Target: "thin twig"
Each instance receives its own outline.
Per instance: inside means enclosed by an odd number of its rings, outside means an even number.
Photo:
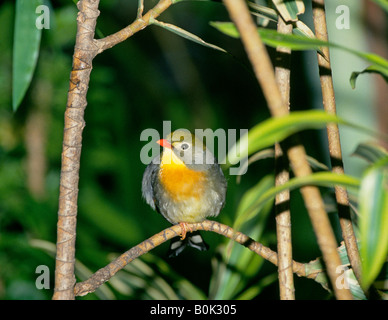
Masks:
[[[144,8],[144,0],[138,0],[138,4],[137,19],[141,19],[143,14]]]
[[[276,227],[277,237],[278,265],[279,287],[281,300],[294,300],[295,298],[292,264],[292,248],[291,225],[291,215],[289,206],[290,196],[289,189],[277,194],[275,198]],[[284,103],[289,107],[290,89],[290,60],[291,50],[287,48],[282,48],[278,47],[276,60],[275,75]],[[275,147],[275,186],[281,185],[289,181],[289,167],[288,160],[282,149],[281,145],[277,143]],[[293,28],[291,24],[287,25],[280,16],[277,26],[278,32],[288,34],[292,33]]]
[[[76,284],[74,291],[76,296],[82,296],[95,291],[100,286],[107,281],[130,262],[172,238],[180,235],[182,230],[179,224],[166,229],[144,241],[124,253],[106,266],[95,273],[87,280]],[[258,254],[275,265],[279,262],[277,253],[250,238],[244,234],[235,230],[228,226],[214,221],[206,220],[200,223],[189,224],[190,229],[194,231],[200,230],[213,231],[237,242]],[[310,274],[306,274],[305,264],[293,261],[292,268],[296,275],[315,279],[323,270],[316,270]]]
[[[244,0],[224,0],[225,5],[240,34],[248,56],[252,64],[255,74],[262,89],[272,116],[276,117],[280,116],[284,116],[288,114],[287,106],[283,102],[279,89],[277,86],[273,68],[267,51],[262,41]],[[301,188],[301,192],[320,247],[330,280],[337,299],[353,299],[349,289],[343,288],[339,288],[335,285],[337,277],[337,267],[341,266],[341,261],[338,252],[336,251],[337,243],[328,217],[325,211],[323,201],[318,188],[311,186]],[[287,154],[291,163],[294,174],[298,177],[308,176],[312,173],[311,169],[307,161],[305,149],[301,144],[288,148]]]
[[[335,186],[335,192],[340,223],[342,234],[345,244],[350,263],[357,279],[360,284],[361,276],[361,261],[356,239],[353,228],[351,217],[348,194],[346,188],[339,186]],[[336,114],[336,106],[331,69],[329,47],[322,47],[325,58],[318,54],[318,62],[324,109],[329,113]],[[332,123],[327,125],[327,131],[332,171],[339,174],[344,174],[339,129],[337,124]],[[313,0],[313,15],[316,37],[321,40],[328,41],[328,35],[325,15],[324,0]]]

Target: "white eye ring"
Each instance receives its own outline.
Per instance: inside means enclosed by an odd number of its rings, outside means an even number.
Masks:
[[[184,142],[184,143],[181,144],[181,149],[184,151],[190,148],[190,145],[189,144]]]

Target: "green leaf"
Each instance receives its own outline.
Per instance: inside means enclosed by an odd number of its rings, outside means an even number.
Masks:
[[[236,180],[238,184],[239,182],[240,184],[241,176],[242,172],[246,172],[248,166],[257,161],[268,158],[272,158],[276,155],[273,148],[268,148],[270,149],[266,149],[259,151],[251,156],[247,161],[242,164],[238,172]],[[316,159],[312,157],[307,155],[306,157],[309,164],[313,170],[321,170],[328,171],[329,169],[326,165],[320,162]]]
[[[211,299],[234,299],[237,293],[241,291],[248,282],[250,278],[256,275],[260,267],[263,263],[263,259],[258,255],[233,241],[229,241],[223,252],[223,260],[218,262],[217,273],[213,276],[217,279],[212,279],[213,283],[218,283],[215,290],[213,285]],[[266,206],[262,206],[246,219],[238,219],[241,215],[245,216],[244,212],[248,209],[254,201],[274,185],[274,175],[268,175],[263,178],[253,187],[245,192],[239,204],[236,215],[236,223],[234,223],[233,228],[240,231],[254,239],[261,239],[263,233],[265,229],[266,223],[272,208],[272,204],[268,202]]]
[[[38,16],[35,11],[38,6],[43,4],[43,0],[17,0],[16,3],[15,24],[14,31],[13,56],[12,105],[14,111],[16,111],[25,95],[26,92],[31,82],[36,65],[39,53],[39,48],[42,30],[37,28],[35,24]]]
[[[349,188],[355,188],[359,187],[360,183],[358,179],[348,175],[342,174],[338,174],[331,172],[319,172],[303,177],[296,177],[291,179],[287,182],[281,185],[272,187],[258,197],[245,209],[243,213],[236,218],[235,225],[239,225],[253,217],[255,213],[260,211],[263,206],[269,201],[273,199],[277,193],[281,192],[288,189],[290,191],[304,186],[311,185],[326,187],[332,187],[339,185]]]
[[[374,165],[367,169],[362,179],[359,195],[359,216],[360,236],[361,244],[360,253],[362,261],[362,285],[366,290],[371,285],[377,276],[387,258],[388,250],[388,157],[379,161]]]
[[[271,174],[261,179],[258,184],[247,191],[242,198],[238,206],[236,214],[235,221],[232,227],[237,230],[242,230],[242,225],[259,214],[260,208],[256,208],[256,210],[253,210],[249,216],[245,213],[248,211],[258,198],[260,198],[269,190],[273,187],[274,183],[274,178]],[[246,217],[243,219],[239,218],[241,217]],[[263,223],[261,228],[264,228]],[[260,235],[262,231],[260,228]]]
[[[297,21],[298,19],[298,15],[304,13],[305,9],[304,5],[302,0],[272,0],[277,9],[280,13],[282,17],[286,22],[293,21]]]
[[[381,146],[375,143],[370,142],[368,143],[360,143],[357,147],[353,154],[354,155],[358,156],[366,160],[370,163],[374,163],[380,161],[380,160],[388,157],[388,151]]]
[[[251,14],[257,16],[266,20],[267,21],[272,21],[276,23],[278,22],[279,17],[278,13],[274,9],[254,3],[247,1],[248,5],[250,9]],[[293,33],[314,38],[315,36],[312,30],[304,23],[300,20],[296,20],[298,21],[293,22]],[[264,27],[267,25],[260,25]]]
[[[288,115],[283,117],[271,118],[260,123],[249,130],[248,134],[244,135],[240,139],[229,151],[226,160],[220,161],[222,163],[226,163],[226,167],[239,162],[246,156],[250,155],[259,150],[271,146],[277,142],[279,142],[299,131],[306,129],[315,129],[324,128],[328,122],[344,123],[346,122],[335,115],[329,114],[323,111],[315,110],[308,111],[292,112]]]
[[[304,36],[292,34],[281,34],[274,30],[259,28],[257,29],[264,43],[275,48],[279,46],[289,48],[293,50],[315,50],[319,51],[321,47],[325,46],[340,49],[357,56],[373,64],[373,69],[384,75],[388,75],[388,61],[381,56],[371,53],[367,53],[348,48],[338,44],[321,40],[308,36]],[[211,25],[227,35],[232,37],[239,38],[239,32],[233,23],[229,22],[212,22]]]
[[[350,82],[352,89],[355,89],[356,83],[358,76],[364,73],[373,73],[381,75],[388,84],[388,69],[377,65],[371,65],[362,71],[358,72],[352,72],[350,79]]]
[[[228,22],[214,21],[210,21],[210,23],[209,24],[224,34],[234,38],[239,38],[240,36],[240,34],[235,25],[233,22]]]
[[[186,39],[190,40],[206,47],[220,51],[225,53],[227,52],[223,49],[217,46],[204,41],[199,37],[181,28],[171,24],[167,23],[161,22],[155,19],[150,19],[150,24],[153,24],[161,27],[178,35]]]
[[[247,3],[250,10],[253,15],[270,20],[274,22],[277,22],[278,20],[278,15],[276,11],[274,9],[264,6],[248,1]]]

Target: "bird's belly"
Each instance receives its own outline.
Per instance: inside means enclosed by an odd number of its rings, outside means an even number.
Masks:
[[[162,214],[172,223],[186,222],[193,223],[202,221],[208,216],[209,216],[212,209],[210,201],[208,201],[208,195],[206,185],[206,178],[204,173],[184,168],[174,168],[174,169],[164,166],[160,172],[159,178],[165,192],[163,203],[160,205]]]
[[[200,199],[204,192],[206,179],[204,173],[192,170],[185,168],[168,168],[171,166],[163,166],[160,171],[160,175],[159,178],[162,185],[165,190],[173,200],[178,201],[182,201],[187,199],[192,198],[200,200]]]

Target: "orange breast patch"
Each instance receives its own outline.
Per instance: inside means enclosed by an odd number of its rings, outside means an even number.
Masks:
[[[180,201],[184,200],[188,198],[200,198],[203,193],[204,189],[205,177],[204,173],[197,171],[191,170],[184,166],[177,165],[173,164],[167,164],[161,165],[159,174],[159,178],[161,183],[165,189],[175,201]]]

